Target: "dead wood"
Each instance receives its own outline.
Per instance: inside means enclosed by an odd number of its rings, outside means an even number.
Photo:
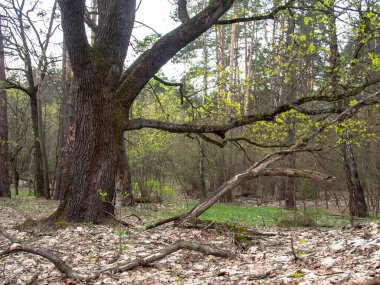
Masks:
[[[83,280],[89,277],[79,272],[74,270],[68,265],[59,257],[53,253],[45,249],[37,247],[27,245],[23,245],[19,243],[12,243],[6,250],[0,253],[0,259],[7,255],[12,254],[19,252],[24,252],[31,253],[36,255],[41,256],[53,263],[60,272],[65,274],[68,278]]]
[[[294,258],[294,261],[296,261],[300,259],[297,255],[294,247],[294,242],[293,235],[291,235],[291,251]]]
[[[96,279],[104,272],[118,273],[130,270],[140,266],[146,266],[169,255],[182,249],[197,251],[208,255],[212,255],[226,258],[230,257],[234,254],[227,250],[219,249],[210,245],[202,244],[198,242],[194,242],[179,240],[158,252],[149,255],[145,257],[136,259],[132,261],[118,263],[106,269],[98,271],[94,273],[86,275],[74,270],[59,257],[55,254],[46,249],[40,248],[35,246],[25,245],[16,242],[16,239],[11,235],[0,225],[0,233],[9,240],[11,241],[11,245],[5,250],[0,253],[0,260],[6,256],[19,252],[25,252],[34,254],[45,258],[54,264],[58,270],[69,278],[77,280],[83,280]]]
[[[179,219],[184,215],[182,214],[180,215],[179,215],[165,219],[159,220],[158,222],[151,224],[147,226],[146,227],[145,229],[147,230],[152,229],[164,224],[175,221]]]
[[[219,249],[209,245],[198,243],[200,242],[194,242],[179,240],[174,243],[158,252],[149,255],[145,257],[136,259],[132,261],[126,262],[121,262],[106,269],[97,272],[96,276],[98,277],[101,273],[105,272],[109,272],[116,273],[128,271],[140,266],[146,266],[167,256],[182,249],[191,250],[201,252],[207,255],[212,255],[220,257],[227,258],[233,256],[233,253],[227,250]]]

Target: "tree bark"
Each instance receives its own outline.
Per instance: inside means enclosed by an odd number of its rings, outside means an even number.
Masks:
[[[105,216],[114,214],[114,206],[116,163],[115,132],[111,126],[113,125],[113,102],[109,101],[101,100],[101,97],[113,96],[107,92],[101,84],[102,80],[98,73],[100,71],[96,70],[93,72],[89,72],[81,78],[76,83],[79,89],[76,94],[76,110],[75,139],[73,152],[72,173],[72,182],[69,186],[68,190],[64,195],[63,200],[58,211],[64,215],[64,218],[70,221],[87,221],[100,222]],[[92,80],[94,77],[99,79]]]
[[[8,128],[7,105],[7,99],[5,85],[5,58],[3,42],[2,25],[2,18],[0,15],[0,197],[11,197],[9,178],[9,161],[8,138]]]

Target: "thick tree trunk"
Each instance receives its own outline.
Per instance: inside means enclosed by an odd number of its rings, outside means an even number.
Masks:
[[[2,30],[1,23],[1,16],[0,18],[0,197],[10,197],[11,195],[9,181],[9,171],[8,162],[9,158],[8,147],[8,130],[7,107],[7,100],[5,88],[5,72],[4,51]]]
[[[62,218],[69,221],[85,221],[100,222],[105,216],[114,216],[115,179],[117,162],[116,158],[115,129],[113,122],[113,103],[111,99],[114,95],[103,87],[101,78],[96,79],[99,75],[97,69],[84,75],[75,83],[77,87],[76,94],[76,109],[75,138],[72,163],[71,168],[71,182],[63,195],[63,199],[56,214],[58,219]]]

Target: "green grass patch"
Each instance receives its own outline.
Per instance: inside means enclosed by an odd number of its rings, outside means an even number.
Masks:
[[[11,196],[12,198],[27,199],[34,199],[36,198],[33,193],[34,192],[29,193],[29,190],[30,189],[21,187],[20,186],[18,195],[16,195],[14,189],[11,189]]]
[[[325,211],[310,210],[305,213],[302,211],[296,212],[276,207],[266,207],[264,206],[252,207],[219,203],[213,206],[200,216],[200,219],[219,222],[237,224],[253,227],[266,226],[293,227],[341,227],[349,224],[349,217],[339,216],[334,216]],[[150,211],[148,207],[145,211],[136,209],[132,211],[136,214],[144,216],[148,219],[148,223],[180,214],[185,212],[194,206],[196,202],[191,202],[187,204],[167,204],[165,208],[157,211]],[[367,220],[372,222],[373,218]]]
[[[256,206],[248,206],[220,203],[216,203],[199,218],[199,219],[253,227],[268,226],[291,227],[303,227],[307,226],[316,227],[341,227],[349,224],[349,216],[333,215],[326,211],[309,210],[296,212],[282,209],[278,207]],[[117,207],[116,211],[118,216],[133,214],[146,218],[148,224],[158,220],[184,213],[196,205],[195,200],[188,203],[173,202],[159,205],[155,204],[145,204],[134,207]],[[12,199],[4,198],[0,199],[1,206],[12,208],[16,208],[20,212],[32,216],[48,216],[57,208],[58,201],[50,201],[30,195],[27,189],[20,189],[18,197],[12,193]],[[355,222],[363,222],[380,221],[380,216],[362,219],[355,219]],[[161,190],[169,195],[176,191],[171,188],[164,186]]]

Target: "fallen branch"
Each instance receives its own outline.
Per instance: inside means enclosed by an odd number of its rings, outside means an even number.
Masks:
[[[179,219],[184,215],[182,214],[180,215],[179,215],[165,219],[159,221],[155,223],[151,224],[147,226],[146,227],[145,229],[147,230],[158,227],[158,226],[171,222],[175,221]]]
[[[84,280],[90,277],[85,275],[79,272],[74,270],[68,265],[59,257],[53,253],[48,251],[48,250],[32,246],[26,245],[22,245],[19,243],[13,243],[7,250],[3,251],[0,255],[0,259],[5,256],[19,252],[26,252],[41,256],[53,263],[60,272],[65,274],[68,277],[74,279]]]
[[[171,254],[182,249],[191,250],[201,252],[208,255],[212,255],[220,257],[227,258],[231,257],[233,254],[232,252],[196,242],[185,241],[183,240],[178,240],[178,241],[158,252],[147,256],[142,258],[139,258],[129,262],[122,262],[103,270],[97,272],[96,276],[98,277],[101,273],[106,272],[118,273],[128,271],[140,266],[146,266]]]
[[[195,242],[186,241],[180,240],[156,253],[151,254],[145,257],[136,259],[129,262],[121,262],[106,269],[98,271],[94,273],[86,275],[74,270],[59,257],[53,253],[45,249],[33,246],[25,245],[15,242],[15,239],[0,226],[0,233],[13,243],[8,248],[0,253],[0,259],[11,254],[19,252],[25,252],[34,254],[45,258],[54,264],[58,270],[69,278],[77,280],[86,280],[98,278],[102,273],[107,272],[116,273],[128,271],[140,266],[146,266],[171,254],[182,249],[186,249],[201,252],[208,255],[212,255],[226,258],[230,257],[234,254],[227,250],[219,249],[215,247]]]

